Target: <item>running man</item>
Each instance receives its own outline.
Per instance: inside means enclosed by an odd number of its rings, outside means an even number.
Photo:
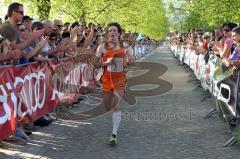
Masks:
[[[117,139],[117,133],[120,123],[121,119],[120,102],[125,92],[126,79],[124,67],[125,68],[127,64],[127,55],[130,55],[129,50],[123,48],[120,44],[120,38],[122,31],[121,26],[117,23],[110,23],[107,27],[106,34],[106,38],[105,43],[99,45],[97,50],[95,59],[94,63],[96,67],[103,67],[103,74],[100,80],[102,84],[103,103],[107,111],[113,111],[112,115],[113,127],[112,132],[110,138],[110,145],[112,146],[116,145]]]

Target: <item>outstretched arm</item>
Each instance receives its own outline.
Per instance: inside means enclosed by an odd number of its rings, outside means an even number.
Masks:
[[[101,68],[103,65],[103,61],[102,63],[101,58],[103,53],[104,45],[102,45],[102,44],[98,46],[95,57],[93,63],[96,68]]]

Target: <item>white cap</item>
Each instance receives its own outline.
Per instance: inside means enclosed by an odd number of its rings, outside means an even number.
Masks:
[[[208,32],[207,32],[203,34],[202,38],[208,37],[211,38],[211,34]]]

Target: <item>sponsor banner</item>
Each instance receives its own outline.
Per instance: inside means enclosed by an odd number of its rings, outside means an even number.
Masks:
[[[0,68],[0,136],[0,140],[4,139],[10,136],[15,132],[16,128],[16,124],[25,121],[34,121],[53,110],[53,108],[62,103],[66,103],[70,104],[78,99],[82,92],[81,90],[83,86],[87,88],[92,79],[93,81],[94,70],[91,64],[76,64],[76,62],[70,61],[65,62],[49,62],[38,64],[31,64],[24,66],[16,66]]]

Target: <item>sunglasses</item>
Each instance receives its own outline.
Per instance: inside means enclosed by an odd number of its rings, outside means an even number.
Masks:
[[[22,15],[24,15],[24,11],[14,11]]]
[[[64,26],[62,25],[57,25],[57,27],[62,28]]]
[[[31,20],[29,19],[25,20],[22,22],[31,22]]]
[[[21,32],[25,32],[27,30],[23,29],[18,30]]]

